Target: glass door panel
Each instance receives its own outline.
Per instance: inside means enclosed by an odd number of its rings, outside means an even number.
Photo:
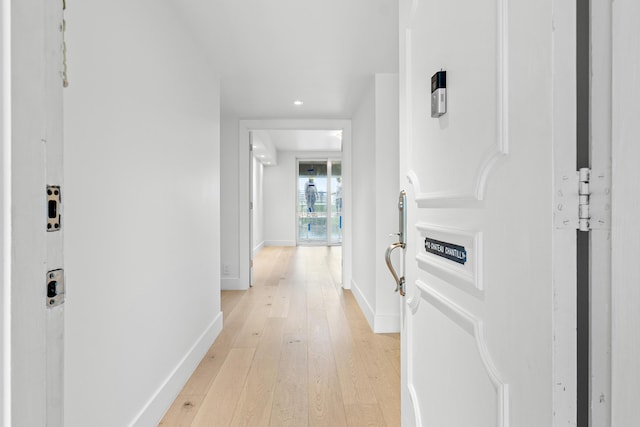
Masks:
[[[327,244],[327,196],[328,192],[327,161],[316,161],[300,160],[298,164],[298,210],[297,214],[298,230],[298,243],[302,243]]]
[[[340,244],[342,241],[342,229],[343,225],[342,208],[342,186],[341,161],[330,161],[330,182],[331,198],[329,242],[331,244]]]

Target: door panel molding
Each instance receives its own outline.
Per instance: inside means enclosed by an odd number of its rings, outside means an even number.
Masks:
[[[421,236],[419,247],[423,247],[424,239],[428,236],[435,239],[464,246],[467,251],[467,263],[461,265],[429,253],[422,249],[416,258],[420,269],[482,300],[484,293],[482,258],[483,245],[482,232],[442,226],[420,222],[416,226]]]
[[[414,187],[416,195],[415,199],[419,207],[437,207],[448,206],[452,203],[472,204],[484,200],[487,181],[492,172],[509,153],[509,83],[508,32],[508,5],[507,0],[496,0],[496,55],[495,61],[496,71],[496,120],[494,125],[496,132],[496,140],[484,154],[475,174],[471,188],[454,190],[434,191],[422,191],[418,175],[411,169],[406,176]],[[407,84],[411,84],[413,77],[409,71],[413,62],[412,31],[413,20],[420,6],[420,0],[414,0],[411,5],[406,33],[406,51],[405,61],[407,73]],[[410,131],[407,137],[407,147],[412,145],[412,136]],[[411,103],[411,98],[406,100]]]
[[[408,298],[406,302],[408,310],[407,334],[411,335],[413,327],[413,319],[420,307],[423,300],[436,309],[463,330],[473,339],[486,375],[493,386],[496,393],[496,401],[497,427],[509,427],[510,423],[509,416],[509,404],[510,400],[509,385],[502,380],[503,376],[495,365],[491,356],[486,342],[484,322],[421,280],[415,280],[416,293]],[[420,406],[412,380],[414,371],[414,358],[409,356],[407,370],[408,384],[416,415],[416,425],[420,425],[419,421],[421,412]],[[412,355],[413,345],[410,339],[407,351]]]

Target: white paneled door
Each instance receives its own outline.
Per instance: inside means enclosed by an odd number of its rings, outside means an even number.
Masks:
[[[548,0],[528,2],[457,0],[403,0],[400,9],[400,91],[401,187],[407,190],[407,241],[402,271],[406,278],[406,295],[402,301],[403,426],[484,427],[574,425],[575,416],[575,229],[557,224],[563,209],[558,210],[555,191],[562,185],[562,175],[575,176],[575,7]],[[447,112],[433,119],[431,102],[432,76],[438,71],[446,71]]]

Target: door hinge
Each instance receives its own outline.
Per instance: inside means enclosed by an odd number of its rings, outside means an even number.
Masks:
[[[610,171],[593,171],[588,168],[582,168],[577,171],[560,175],[559,180],[556,184],[554,203],[554,224],[556,228],[567,229],[576,229],[580,231],[589,231],[595,229],[610,229],[610,203],[611,175]]]
[[[590,176],[591,170],[588,168],[581,168],[578,172],[578,231],[590,231]]]

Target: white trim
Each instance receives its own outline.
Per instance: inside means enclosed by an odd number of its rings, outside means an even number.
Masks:
[[[271,246],[294,247],[296,246],[296,242],[291,240],[267,240],[264,242],[264,246],[267,247]]]
[[[257,246],[253,248],[253,257],[257,256],[258,253],[262,250],[265,245],[265,241],[260,242]]]
[[[638,72],[640,64],[640,52],[637,47],[640,31],[636,20],[640,14],[640,3],[636,0],[616,0],[612,5],[612,120],[611,132],[613,168],[612,173],[612,220],[611,315],[612,332],[611,341],[611,426],[640,426],[640,409],[638,403],[640,396],[640,332],[638,328],[640,313],[638,309],[640,302],[640,266],[638,262],[640,226],[635,213],[638,207],[637,188],[640,172],[636,164],[640,154],[640,123],[637,119],[640,115]]]
[[[0,84],[1,106],[1,118],[2,146],[1,150],[2,174],[0,229],[2,265],[0,269],[2,276],[0,293],[2,296],[0,306],[1,329],[0,334],[0,380],[2,384],[0,392],[0,425],[8,427],[12,425],[12,413],[11,386],[12,382],[11,367],[11,308],[12,294],[11,290],[12,276],[12,258],[11,254],[12,240],[11,202],[12,198],[12,166],[11,162],[12,154],[11,144],[12,140],[11,83],[12,78],[11,69],[11,0],[2,0],[1,13],[1,52],[2,80]]]
[[[590,295],[590,376],[590,404],[590,426],[612,426],[611,411],[611,330],[612,308],[612,243],[611,210],[606,220],[609,225],[608,229],[595,229],[591,230]],[[590,164],[592,171],[607,170],[610,180],[612,163],[612,55],[612,2],[607,0],[597,0],[590,3],[591,72],[590,85],[590,139],[591,143]],[[599,198],[606,198],[605,204],[610,204],[617,211],[611,200],[611,192],[603,189],[599,193],[596,188],[592,188],[592,199],[596,204]]]
[[[220,311],[215,318],[195,342],[158,389],[135,417],[129,426],[144,426],[157,425],[178,395],[180,391],[191,375],[195,370],[211,346],[222,330],[223,324],[223,315]]]
[[[239,277],[235,277],[231,278],[223,277],[221,280],[221,291],[230,290],[246,290],[250,287],[246,283],[242,285]]]
[[[400,313],[397,314],[376,314],[374,318],[374,324],[373,333],[400,333]]]
[[[375,318],[374,311],[371,305],[360,289],[356,282],[352,279],[350,283],[351,283],[351,290],[371,329],[374,330],[374,324]]]

